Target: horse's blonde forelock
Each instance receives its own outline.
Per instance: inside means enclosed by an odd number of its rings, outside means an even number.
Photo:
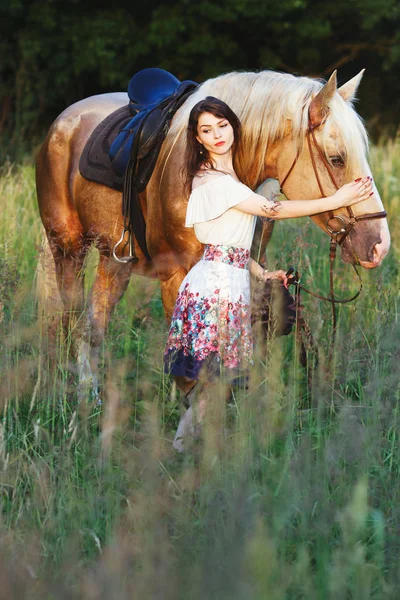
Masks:
[[[242,147],[251,162],[251,180],[245,182],[251,186],[257,185],[265,171],[266,155],[272,144],[287,135],[287,123],[291,120],[291,135],[296,144],[298,153],[302,150],[308,126],[308,111],[312,99],[324,85],[320,80],[269,71],[260,72],[232,72],[207,80],[192,95],[174,118],[170,131],[173,140],[179,137],[186,131],[190,112],[194,105],[207,96],[214,96],[226,102],[239,118],[242,125]],[[330,103],[330,108],[325,124],[323,138],[323,147],[326,152],[329,134],[333,126],[337,134],[338,146],[346,148],[346,164],[348,172],[353,172],[357,168],[361,168],[365,158],[368,144],[367,135],[362,122],[350,103],[344,100],[336,93]]]

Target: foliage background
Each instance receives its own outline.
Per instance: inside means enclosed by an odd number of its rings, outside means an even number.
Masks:
[[[360,113],[367,121],[369,132],[376,137],[384,133],[395,133],[399,123],[400,101],[400,3],[396,0],[339,0],[332,2],[321,0],[174,0],[140,2],[88,0],[3,0],[0,7],[0,135],[5,141],[8,154],[30,148],[65,107],[84,97],[103,92],[125,90],[131,76],[140,68],[156,66],[168,69],[181,79],[203,80],[226,71],[272,69],[309,76],[328,77],[335,68],[339,68],[339,79],[342,83],[366,66],[367,74],[360,91]]]

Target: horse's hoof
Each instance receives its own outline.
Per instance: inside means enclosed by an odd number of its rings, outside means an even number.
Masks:
[[[183,438],[181,437],[175,439],[174,440],[172,445],[175,450],[180,453],[183,453],[185,449],[184,446]]]

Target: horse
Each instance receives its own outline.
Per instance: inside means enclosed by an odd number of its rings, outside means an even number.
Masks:
[[[38,154],[36,176],[39,211],[44,227],[62,301],[64,326],[75,332],[76,355],[81,385],[97,385],[97,366],[100,347],[105,335],[112,311],[126,290],[132,273],[159,278],[165,317],[170,320],[180,283],[202,253],[202,246],[190,229],[184,226],[187,200],[181,175],[186,141],[186,129],[190,110],[200,100],[211,95],[226,101],[242,122],[242,136],[237,151],[237,176],[254,191],[269,177],[284,183],[284,194],[288,200],[317,198],[336,192],[330,172],[338,185],[371,173],[367,158],[368,140],[364,125],[352,105],[364,71],[338,88],[335,71],[327,82],[309,78],[265,70],[258,72],[231,72],[207,80],[187,99],[174,116],[151,178],[140,198],[146,224],[147,245],[152,261],[147,260],[139,246],[135,248],[139,262],[122,264],[113,259],[112,252],[123,230],[122,193],[82,178],[79,169],[79,160],[85,144],[95,127],[108,115],[128,102],[126,93],[109,93],[86,98],[68,107],[53,123]],[[386,218],[350,221],[348,211],[342,209],[335,212],[334,221],[350,226],[341,246],[341,259],[371,270],[381,263],[389,249],[390,235]],[[99,249],[99,263],[85,313],[84,308],[83,269],[86,254],[92,243]],[[369,200],[353,206],[355,218],[384,210],[377,188]],[[332,214],[324,213],[310,217],[317,226],[332,237]],[[321,152],[306,143],[310,128]],[[119,245],[119,256],[127,256],[129,243]],[[179,382],[183,391],[187,382]]]

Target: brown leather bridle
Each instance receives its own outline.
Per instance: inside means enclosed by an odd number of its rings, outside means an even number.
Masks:
[[[353,301],[360,295],[362,288],[362,279],[355,265],[352,265],[357,275],[360,285],[358,292],[348,299],[337,299],[334,294],[333,275],[333,267],[338,245],[342,244],[353,228],[356,223],[362,221],[384,218],[388,215],[386,211],[360,215],[355,216],[350,206],[346,207],[349,218],[347,222],[341,215],[335,215],[333,211],[328,211],[328,218],[326,222],[326,229],[331,239],[329,256],[330,262],[330,291],[328,296],[315,293],[301,285],[299,282],[293,282],[297,287],[298,292],[301,290],[313,296],[331,303],[332,309],[333,326],[332,335],[332,347],[334,344],[337,325],[336,304],[345,304]],[[324,165],[335,188],[338,190],[339,188],[329,163],[315,136],[314,127],[309,119],[308,129],[306,136],[309,152],[314,172],[322,198],[328,197],[324,192],[318,171],[312,147],[312,143],[317,151],[321,160]],[[298,152],[288,172],[280,184],[282,192],[284,186],[295,167],[299,158]],[[338,222],[339,228],[334,230],[333,225],[334,221]],[[298,297],[297,302],[301,303]]]

